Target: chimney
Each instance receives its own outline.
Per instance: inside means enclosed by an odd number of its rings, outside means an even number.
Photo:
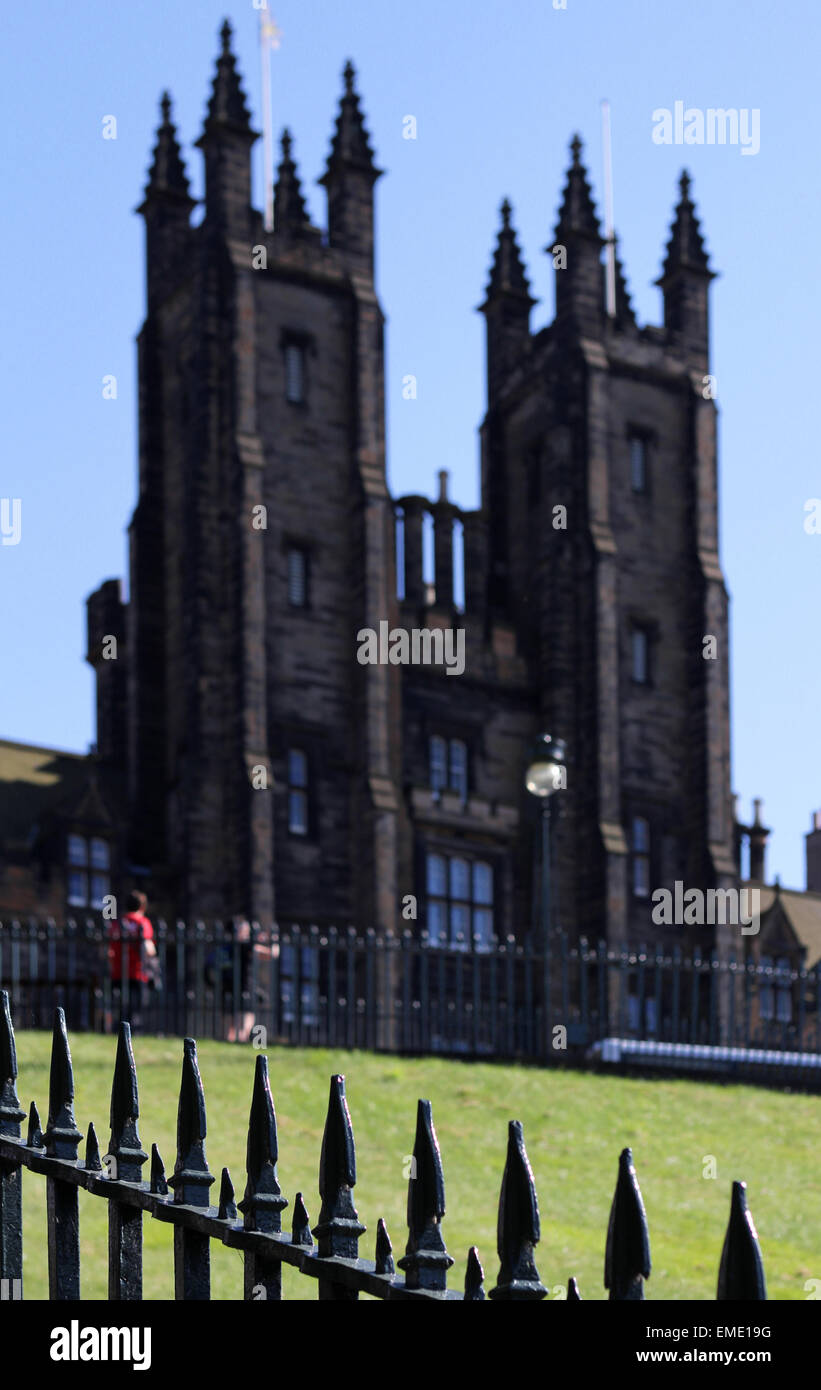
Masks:
[[[806,890],[821,893],[821,811],[815,811],[811,818],[811,830],[806,836]]]

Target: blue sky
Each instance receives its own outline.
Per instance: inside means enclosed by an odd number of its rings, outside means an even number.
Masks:
[[[821,799],[819,736],[821,536],[804,533],[804,503],[821,494],[816,401],[821,182],[817,172],[819,9],[814,0],[690,0],[686,7],[649,0],[568,0],[564,11],[547,0],[344,0],[276,0],[272,11],[283,33],[272,82],[275,125],[289,124],[314,221],[324,224],[324,193],[314,183],[324,167],[346,57],[352,57],[382,178],[378,186],[378,287],[387,316],[389,477],[394,492],[433,491],[438,468],[451,469],[453,497],[467,507],[478,501],[477,427],[484,407],[482,298],[503,195],[509,196],[538,304],[531,322],[537,328],[552,316],[554,271],[542,250],[552,235],[572,131],[581,132],[598,206],[603,202],[599,100],[612,102],[616,228],[639,321],[660,322],[659,271],[681,166],[687,164],[714,269],[712,342],[720,418],[722,560],[732,599],[733,784],[746,814],[753,795],[763,796],[771,836],[768,868],[790,885],[804,886],[803,835]],[[190,147],[200,132],[224,15],[228,15],[256,126],[261,129],[257,14],[250,0],[144,0],[127,6],[82,0],[71,6],[12,6],[5,12],[0,81],[3,127],[11,136],[4,169],[2,267],[6,330],[0,377],[4,427],[0,496],[22,499],[21,543],[0,548],[0,619],[3,636],[0,736],[83,751],[93,738],[93,675],[84,661],[84,598],[105,578],[126,573],[125,528],[134,502],[136,475],[136,334],[144,309],[143,224],[135,214],[150,159],[160,91],[170,88],[195,194],[201,194],[200,154]],[[654,109],[688,106],[760,110],[761,152],[746,157],[737,146],[659,146],[651,139]],[[417,401],[401,397],[404,374],[418,376]],[[102,377],[117,376],[117,400],[103,400]],[[261,205],[261,140],[255,151],[256,202]],[[406,114],[417,118],[418,139],[401,138]],[[101,138],[106,115],[117,118],[117,140]]]

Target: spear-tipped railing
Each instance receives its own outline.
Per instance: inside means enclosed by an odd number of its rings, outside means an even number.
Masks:
[[[148,1180],[141,1177],[148,1158],[138,1134],[139,1103],[136,1067],[128,1022],[120,1025],[112,1084],[109,1151],[102,1156],[94,1124],[88,1125],[84,1157],[79,1157],[81,1134],[74,1116],[74,1081],[65,1017],[60,1007],[54,1015],[47,1126],[43,1132],[36,1105],[31,1102],[26,1140],[20,1134],[26,1114],[19,1104],[17,1055],[7,992],[0,990],[0,1279],[4,1297],[22,1297],[22,1173],[24,1169],[46,1176],[50,1300],[74,1300],[80,1297],[79,1188],[109,1201],[109,1299],[134,1301],[142,1299],[142,1213],[174,1225],[175,1298],[186,1301],[210,1298],[210,1244],[213,1239],[244,1252],[244,1299],[281,1299],[283,1263],[316,1280],[319,1300],[352,1300],[364,1293],[383,1300],[485,1301],[484,1274],[476,1245],[469,1249],[463,1290],[447,1288],[447,1273],[453,1261],[444,1244],[445,1191],[442,1159],[429,1100],[419,1100],[407,1208],[408,1234],[405,1255],[396,1262],[385,1220],[377,1220],[374,1262],[359,1257],[359,1241],[365,1230],[352,1199],[357,1176],[354,1136],[342,1075],[332,1075],[319,1169],[320,1212],[313,1234],[302,1191],[294,1193],[290,1234],[282,1231],[282,1212],[288,1205],[277,1176],[278,1134],[266,1055],[256,1056],[247,1139],[245,1193],[238,1203],[229,1169],[222,1167],[217,1205],[209,1205],[213,1177],[205,1153],[206,1107],[195,1042],[185,1038],[178,1108],[176,1163],[169,1180],[156,1144],[151,1144]],[[533,1254],[542,1234],[535,1184],[520,1121],[511,1121],[498,1210],[497,1243],[500,1273],[488,1296],[493,1301],[535,1301],[547,1297]],[[647,1220],[630,1149],[621,1153],[607,1236],[604,1283],[611,1300],[642,1300],[651,1265]],[[720,1264],[717,1299],[743,1301],[767,1298],[761,1254],[743,1183],[734,1183],[729,1221]],[[566,1301],[581,1301],[575,1277],[567,1282]]]

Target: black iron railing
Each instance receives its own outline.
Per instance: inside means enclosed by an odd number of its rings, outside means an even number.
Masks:
[[[362,1292],[380,1299],[483,1301],[484,1274],[476,1246],[470,1248],[463,1291],[446,1287],[452,1261],[443,1238],[445,1199],[443,1168],[429,1100],[419,1100],[408,1194],[408,1237],[405,1256],[395,1262],[384,1221],[378,1221],[374,1261],[359,1257],[359,1242],[365,1231],[353,1203],[357,1160],[343,1076],[333,1075],[319,1165],[320,1218],[312,1230],[302,1192],[294,1194],[290,1235],[281,1229],[287,1202],[277,1180],[278,1132],[265,1054],[256,1055],[248,1130],[245,1191],[238,1203],[228,1168],[222,1168],[217,1205],[209,1204],[214,1177],[209,1170],[205,1152],[206,1110],[195,1040],[184,1039],[174,1173],[167,1181],[157,1145],[152,1145],[148,1181],[141,1178],[148,1157],[138,1133],[139,1104],[137,1075],[128,1021],[120,1023],[112,1087],[108,1152],[102,1157],[94,1125],[89,1125],[83,1160],[74,1112],[74,1079],[64,1012],[58,1008],[54,1017],[47,1126],[43,1132],[35,1104],[29,1110],[27,1137],[22,1139],[16,1049],[7,991],[0,992],[0,1295],[23,1298],[22,1177],[24,1170],[46,1178],[49,1299],[77,1300],[81,1294],[79,1188],[109,1202],[108,1294],[110,1300],[141,1300],[143,1214],[172,1225],[176,1300],[207,1300],[210,1296],[210,1250],[213,1239],[244,1252],[244,1300],[282,1299],[281,1265],[287,1263],[315,1282],[319,1300],[355,1301]],[[498,1212],[498,1276],[488,1295],[493,1300],[533,1301],[547,1296],[534,1259],[541,1228],[537,1198],[520,1122],[511,1120]],[[605,1285],[612,1300],[640,1301],[651,1267],[647,1221],[630,1149],[621,1154],[606,1243]],[[745,1184],[733,1183],[730,1216],[719,1267],[718,1300],[765,1300],[766,1288],[757,1234],[746,1206]],[[567,1299],[581,1298],[574,1277],[567,1284]]]
[[[821,1054],[821,963],[809,970],[759,964],[731,955],[672,948],[619,947],[556,935],[547,961],[532,940],[459,941],[444,948],[430,946],[424,933],[387,934],[298,926],[271,932],[246,923],[154,923],[157,951],[154,987],[130,980],[125,942],[120,969],[112,974],[108,925],[97,919],[58,927],[52,922],[0,922],[0,985],[11,991],[20,1025],[49,1028],[55,1006],[63,1006],[72,1029],[111,1032],[127,1017],[135,1031],[289,1044],[556,1061],[579,1055],[604,1038],[613,1036],[669,1043]]]

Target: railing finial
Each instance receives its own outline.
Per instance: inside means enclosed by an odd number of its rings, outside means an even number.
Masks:
[[[122,1021],[119,1030],[110,1106],[110,1122],[111,1134],[108,1153],[116,1160],[116,1176],[119,1181],[136,1182],[141,1181],[141,1170],[148,1157],[142,1148],[137,1127],[139,1105],[136,1067],[132,1048],[130,1023]]]
[[[431,1101],[419,1099],[417,1110],[417,1123],[408,1192],[407,1215],[409,1234],[405,1255],[398,1263],[406,1272],[406,1281],[409,1288],[442,1290],[446,1288],[447,1271],[454,1261],[447,1252],[441,1230],[441,1222],[445,1214],[445,1191],[440,1149],[433,1123]]]
[[[208,1169],[205,1151],[206,1117],[204,1094],[198,1063],[196,1042],[190,1038],[185,1038],[177,1124],[177,1154],[174,1172],[167,1184],[174,1190],[174,1203],[196,1206],[208,1206],[208,1189],[215,1180]]]
[[[737,1181],[732,1183],[731,1211],[721,1257],[717,1294],[717,1301],[766,1301],[767,1297],[763,1262],[757,1233],[752,1216],[747,1206],[746,1183]]]
[[[620,1155],[618,1177],[609,1219],[605,1259],[604,1287],[610,1290],[609,1299],[619,1301],[638,1301],[644,1299],[644,1282],[651,1273],[651,1262],[647,1219],[630,1148],[625,1148]]]
[[[483,1287],[484,1271],[479,1258],[477,1246],[472,1246],[469,1250],[467,1260],[464,1289],[464,1301],[484,1301],[486,1297]]]
[[[21,1130],[21,1122],[25,1117],[25,1111],[21,1109],[16,1089],[16,1079],[18,1074],[15,1039],[11,1017],[8,991],[2,990],[0,994],[0,1134],[12,1138],[20,1138]]]
[[[540,1281],[534,1258],[534,1248],[540,1239],[540,1219],[533,1175],[524,1144],[522,1122],[512,1120],[509,1124],[507,1157],[500,1194],[497,1233],[497,1246],[500,1262],[500,1268],[496,1287],[489,1292],[490,1299],[513,1300],[541,1300],[548,1291]]]
[[[59,1006],[55,1009],[50,1070],[48,1121],[43,1138],[46,1152],[49,1156],[73,1161],[77,1161],[79,1141],[84,1137],[77,1127],[73,1108],[74,1096],[73,1071],[64,1010]]]
[[[278,1144],[275,1112],[268,1074],[268,1058],[264,1053],[257,1053],[246,1150],[246,1167],[247,1179],[244,1197],[238,1207],[243,1212],[245,1229],[255,1230],[269,1234],[281,1232],[281,1212],[288,1204],[287,1199],[282,1196],[277,1177]]]
[[[345,1094],[345,1081],[343,1075],[332,1075],[330,1083],[329,1101],[320,1157],[319,1189],[322,1200],[318,1224],[312,1231],[318,1242],[318,1253],[322,1257],[358,1258],[358,1238],[367,1230],[360,1222],[353,1201],[352,1190],[356,1182],[355,1146],[352,1125]]]
[[[375,1273],[379,1275],[388,1275],[393,1276],[395,1272],[395,1264],[392,1251],[392,1244],[384,1220],[380,1217],[377,1223],[377,1227],[375,1251]]]

